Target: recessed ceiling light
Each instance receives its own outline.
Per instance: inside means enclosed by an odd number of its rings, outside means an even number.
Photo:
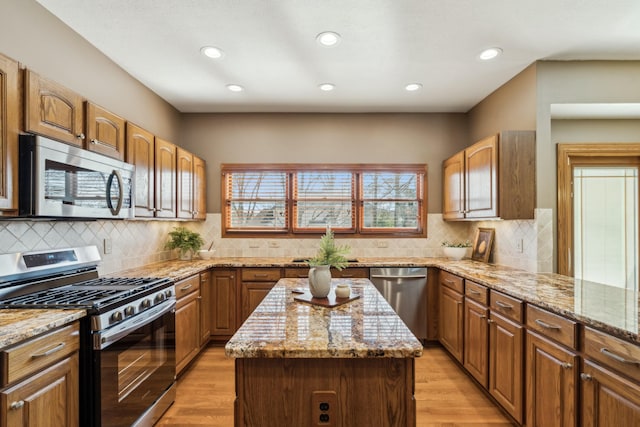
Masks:
[[[423,87],[421,83],[410,83],[405,86],[405,90],[408,91],[415,91],[419,90]]]
[[[335,89],[335,85],[331,83],[324,83],[319,85],[319,89],[323,91],[331,91]]]
[[[229,84],[225,87],[227,87],[227,89],[233,92],[241,92],[245,89],[240,85],[234,84]]]
[[[494,47],[486,49],[480,53],[479,58],[482,60],[488,60],[493,59],[500,55],[502,53],[502,49],[497,47]]]
[[[210,58],[217,59],[221,58],[224,56],[224,52],[220,49],[216,47],[210,46],[206,46],[201,48],[201,53],[206,56]]]
[[[324,46],[328,46],[328,47],[337,45],[340,41],[341,37],[338,33],[330,31],[319,33],[316,37],[317,42]]]

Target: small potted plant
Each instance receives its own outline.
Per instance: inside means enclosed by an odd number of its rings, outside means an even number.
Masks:
[[[176,226],[169,234],[169,240],[165,246],[168,249],[179,249],[179,258],[182,260],[191,260],[193,255],[204,243],[204,241],[199,233],[190,230],[183,226]]]
[[[459,260],[463,258],[467,253],[467,249],[471,247],[471,244],[469,240],[462,242],[455,242],[443,241],[442,243],[444,255],[455,260]]]
[[[334,239],[334,235],[332,230],[328,228],[325,234],[321,238],[319,249],[315,257],[307,260],[310,267],[309,274],[309,281],[310,291],[313,296],[317,298],[326,298],[330,290],[331,275],[330,270],[331,267],[341,270],[347,266],[348,262],[346,256],[350,251],[350,247],[346,245],[342,246],[337,246]]]

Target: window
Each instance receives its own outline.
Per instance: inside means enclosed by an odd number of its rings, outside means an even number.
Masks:
[[[311,165],[303,164],[281,165],[235,165],[222,165],[223,183],[222,205],[223,223],[223,235],[227,237],[268,236],[285,236],[323,233],[328,225],[337,233],[358,236],[426,236],[426,165]]]

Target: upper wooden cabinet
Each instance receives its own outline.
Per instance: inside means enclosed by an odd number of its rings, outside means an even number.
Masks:
[[[176,182],[177,148],[174,144],[156,137],[155,140],[155,217],[176,218],[176,210],[177,206],[176,201]]]
[[[83,97],[55,82],[45,78],[30,70],[25,70],[25,131],[39,134],[74,145],[82,147],[84,142],[85,136],[83,132]]]
[[[126,127],[126,146],[127,150],[126,161],[131,164],[135,165],[135,217],[155,217],[155,211],[155,139],[153,134],[131,123],[127,122]]]
[[[0,55],[0,216],[7,211],[15,211],[18,207],[17,197],[18,193],[17,171],[18,167],[18,134],[20,125],[19,120],[19,108],[20,104],[19,87],[19,64],[7,57]]]
[[[512,219],[533,219],[536,200],[535,137],[535,131],[505,131],[477,142],[463,151],[456,154],[443,162],[443,219],[448,220],[466,220],[493,218]]]
[[[193,219],[204,220],[206,219],[207,206],[206,201],[206,162],[202,159],[194,155],[193,158]]]
[[[86,120],[86,149],[122,160],[125,158],[125,119],[122,118],[90,102],[85,102]]]
[[[177,217],[187,219],[206,219],[206,178],[205,173],[206,163],[202,160],[188,151],[178,147],[177,152]]]

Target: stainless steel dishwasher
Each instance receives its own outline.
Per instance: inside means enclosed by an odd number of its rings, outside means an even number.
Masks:
[[[374,285],[418,339],[427,339],[427,269],[414,267],[394,268],[370,268],[370,279]]]

